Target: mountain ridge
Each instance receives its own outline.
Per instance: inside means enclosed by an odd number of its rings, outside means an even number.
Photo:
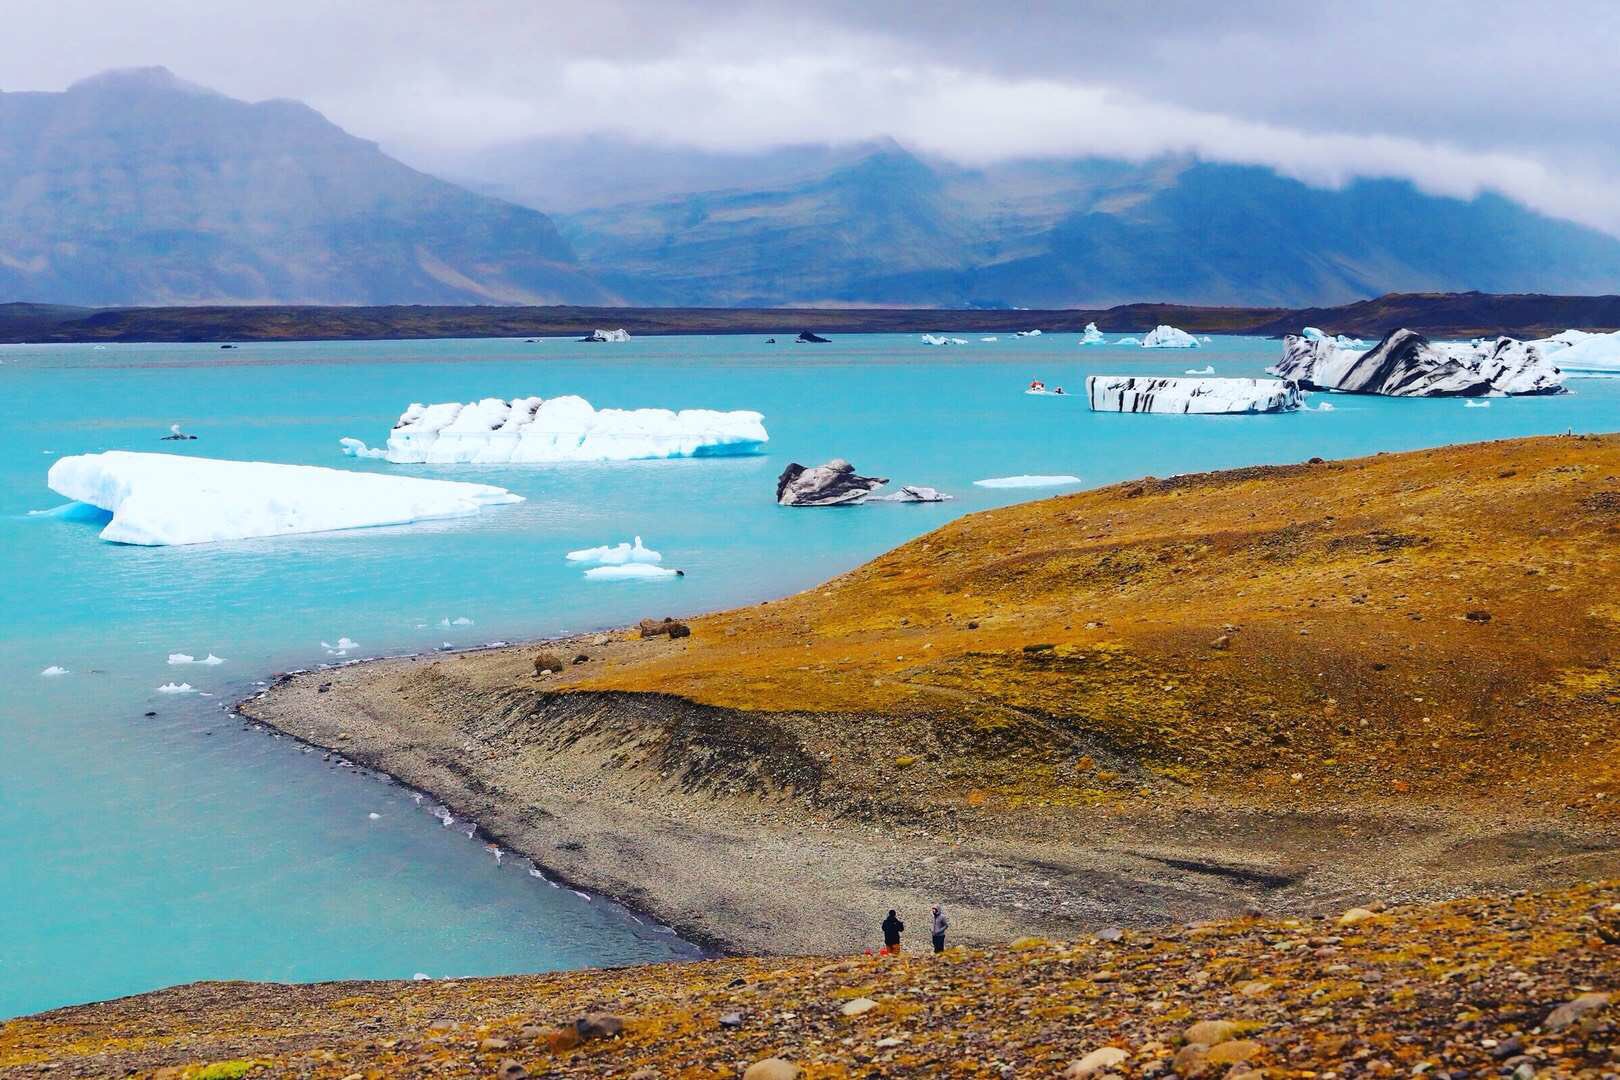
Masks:
[[[159,67],[103,72],[58,93],[0,93],[0,253],[0,295],[89,304],[286,301],[366,303],[382,301],[611,302],[615,295],[592,280],[545,214],[460,189],[389,158],[374,143],[352,136],[304,103],[283,99],[248,103],[190,84]]]

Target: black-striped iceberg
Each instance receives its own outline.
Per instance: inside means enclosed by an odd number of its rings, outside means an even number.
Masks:
[[[1557,394],[1566,392],[1563,374],[1538,344],[1505,337],[1473,343],[1433,343],[1414,330],[1398,329],[1390,332],[1372,349],[1346,348],[1329,338],[1290,335],[1284,338],[1284,357],[1267,371],[1306,389],[1390,396],[1424,397]]]
[[[1296,410],[1301,406],[1303,394],[1296,384],[1276,379],[1107,376],[1089,376],[1086,382],[1089,405],[1093,411],[1106,412],[1220,415],[1275,413]]]

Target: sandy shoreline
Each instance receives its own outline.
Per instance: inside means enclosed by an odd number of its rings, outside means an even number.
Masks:
[[[620,632],[458,652],[382,658],[287,675],[237,706],[243,716],[425,792],[560,883],[605,896],[672,929],[712,953],[843,953],[876,943],[876,923],[891,906],[911,921],[909,947],[927,944],[921,929],[931,903],[946,906],[958,941],[1005,941],[1028,933],[1070,938],[1111,925],[1154,927],[1256,910],[1311,913],[1374,899],[1409,900],[1525,886],[1549,879],[1589,876],[1616,865],[1612,848],[1577,828],[1435,811],[1394,813],[1355,809],[1291,814],[1231,805],[1043,814],[1039,827],[1028,820],[958,823],[923,817],[912,823],[861,806],[794,770],[805,763],[773,759],[769,718],[712,709],[659,695],[562,693],[511,688],[536,651],[672,649],[670,642],[639,642]],[[758,738],[736,738],[744,726],[766,728]]]

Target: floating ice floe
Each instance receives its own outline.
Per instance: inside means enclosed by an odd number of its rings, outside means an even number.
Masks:
[[[43,669],[40,673],[41,676],[51,678],[63,676],[70,674],[69,669],[56,665],[52,665]]]
[[[156,692],[170,694],[178,694],[194,692],[194,688],[188,683],[176,683],[171,681],[156,688]]]
[[[995,336],[987,336],[979,338],[981,342],[992,343],[997,342],[998,338]]]
[[[474,625],[474,621],[464,616],[458,616],[453,619],[449,617],[442,618],[439,625],[444,628],[467,626]]]
[[[1209,336],[1206,335],[1199,338],[1200,342],[1203,344],[1213,344],[1213,339]]]
[[[1103,345],[1107,343],[1102,333],[1098,328],[1095,322],[1090,322],[1086,326],[1080,339],[1080,345]]]
[[[222,658],[218,657],[210,652],[203,659],[198,659],[189,654],[181,653],[174,653],[168,654],[167,661],[168,665],[197,665],[216,666],[225,662]]]
[[[932,487],[920,485],[904,485],[893,492],[880,495],[869,495],[865,501],[872,502],[925,503],[948,501],[954,498]]]
[[[601,566],[634,563],[656,564],[663,560],[660,552],[644,547],[641,536],[637,535],[633,543],[625,542],[610,546],[605,545],[571,551],[566,554],[567,561]]]
[[[1020,337],[1026,337],[1041,336],[1042,332],[1040,329],[1031,329],[1029,330],[1017,331],[1015,336]]]
[[[589,334],[578,340],[582,342],[595,343],[620,343],[630,341],[630,336],[626,330],[621,328],[612,330],[595,329]]]
[[[381,815],[376,812],[370,812],[368,815],[368,819],[373,821],[381,819]]]
[[[1165,378],[1114,376],[1092,376],[1087,379],[1087,397],[1092,411],[1132,413],[1160,413],[1221,415],[1273,413],[1299,409],[1303,395],[1295,384],[1275,379],[1223,378]]]
[[[1312,411],[1323,412],[1332,412],[1337,410],[1331,402],[1323,402],[1314,408],[1305,406]]]
[[[1142,343],[1140,339],[1132,336],[1125,336],[1117,340],[1115,344],[1119,346],[1140,346]]]
[[[586,570],[583,576],[588,579],[597,580],[659,579],[683,576],[681,571],[661,567],[648,563],[627,563],[625,564],[596,566]]]
[[[326,651],[327,655],[340,657],[348,655],[349,651],[359,648],[359,643],[343,635],[335,645],[322,640],[321,645]]]
[[[113,451],[60,458],[50,467],[47,483],[57,493],[112,513],[112,518],[99,535],[110,542],[152,546],[179,545],[398,524],[472,514],[486,506],[523,501],[520,497],[496,486],[391,476],[316,467],[199,458],[157,453]]]
[[[1196,348],[1200,346],[1199,340],[1192,335],[1172,326],[1161,324],[1147,334],[1140,342],[1141,348]]]
[[[973,482],[975,486],[997,489],[1051,487],[1056,486],[1069,486],[1081,483],[1079,476],[1065,475],[1020,475],[977,480]]]
[[[1185,374],[1189,376],[1204,376],[1213,375],[1216,369],[1211,365],[1207,365],[1199,369],[1186,369]]]
[[[924,334],[920,337],[923,343],[931,346],[960,345],[968,344],[967,340],[961,338],[947,337],[931,334]]]
[[[387,459],[387,450],[383,448],[370,448],[362,440],[351,437],[342,437],[339,441],[340,447],[345,455],[362,459]]]
[[[1284,338],[1284,357],[1267,371],[1306,389],[1381,395],[1418,397],[1557,394],[1566,392],[1563,372],[1547,358],[1538,345],[1506,337],[1476,344],[1458,343],[1434,343],[1409,328],[1393,330],[1371,349],[1340,348],[1330,339],[1290,335]]]
[[[569,395],[552,398],[485,399],[471,403],[412,404],[398,419],[381,455],[390,463],[473,464],[540,463],[653,459],[754,454],[769,440],[760,412],[748,411],[640,409],[596,409],[582,397]],[[354,456],[379,456],[359,439],[339,440],[344,453]]]
[[[1367,348],[1367,343],[1358,338],[1351,338],[1341,334],[1330,338],[1319,328],[1308,326],[1303,328],[1299,336],[1308,341],[1330,340],[1336,348]]]
[[[1553,337],[1530,343],[1540,348],[1552,358],[1559,368],[1572,377],[1582,377],[1595,374],[1620,374],[1620,333],[1592,333],[1576,330],[1567,330]]]
[[[1471,399],[1464,400],[1464,407],[1469,408],[1487,408],[1491,407],[1490,401],[1481,399]]]

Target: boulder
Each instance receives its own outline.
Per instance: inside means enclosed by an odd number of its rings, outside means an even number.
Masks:
[[[1235,1039],[1219,1043],[1210,1047],[1204,1060],[1207,1065],[1231,1065],[1248,1061],[1260,1053],[1262,1049],[1261,1044],[1253,1040]]]
[[[649,638],[666,635],[672,638],[682,638],[692,635],[689,626],[666,616],[663,620],[643,619],[637,624],[641,638]]]
[[[866,997],[859,997],[846,1002],[840,1009],[841,1014],[846,1017],[856,1017],[876,1008],[878,1003],[874,1000]]]
[[[566,668],[560,656],[551,652],[541,652],[534,657],[534,670],[537,675],[545,673],[561,673]]]
[[[1232,1021],[1218,1020],[1207,1020],[1192,1024],[1183,1032],[1183,1042],[1190,1044],[1202,1044],[1207,1047],[1226,1041],[1237,1033],[1237,1027]]]
[[[1128,1052],[1120,1048],[1110,1046],[1096,1049],[1069,1065],[1063,1075],[1066,1080],[1083,1080],[1102,1070],[1111,1068],[1129,1057]]]
[[[802,1068],[787,1060],[776,1056],[756,1061],[747,1068],[743,1074],[743,1080],[797,1080],[802,1074]]]
[[[1551,1011],[1542,1026],[1550,1031],[1558,1031],[1577,1023],[1588,1015],[1607,1007],[1611,999],[1610,994],[1601,992],[1589,992],[1581,995]]]
[[[795,462],[788,465],[778,479],[776,492],[779,505],[795,507],[814,507],[857,504],[865,501],[872,491],[888,482],[887,478],[866,477],[858,475],[850,463],[842,459],[834,459],[823,465],[809,468]]]
[[[623,1031],[623,1021],[620,1017],[606,1013],[589,1013],[576,1019],[574,1026],[576,1032],[582,1041],[588,1041],[615,1037]]]

